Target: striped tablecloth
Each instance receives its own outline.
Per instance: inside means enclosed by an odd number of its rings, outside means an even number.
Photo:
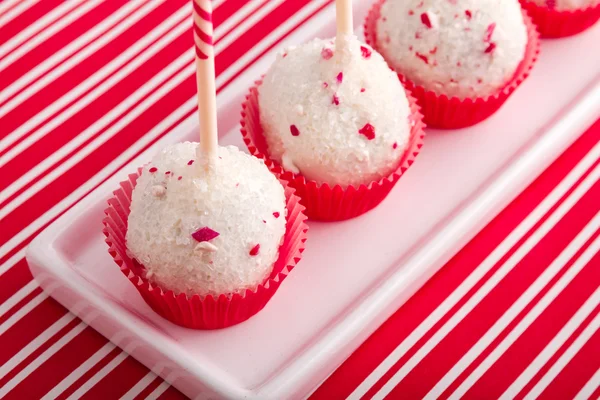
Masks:
[[[1,0],[0,5],[0,398],[178,398],[184,396],[45,295],[32,278],[24,258],[24,249],[32,238],[62,213],[141,152],[194,114],[194,88],[190,0]],[[600,394],[600,212],[600,120],[438,273],[425,287],[397,312],[314,392],[313,399],[364,398],[519,398],[598,398]],[[331,0],[214,0],[219,91],[286,36],[331,5]]]

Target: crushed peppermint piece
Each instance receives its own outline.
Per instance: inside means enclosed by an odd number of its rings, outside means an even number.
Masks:
[[[415,52],[415,55],[419,58],[424,62],[427,64],[429,64],[429,62],[428,57],[424,55],[419,53],[420,52]]]
[[[328,86],[329,86],[327,82],[323,82],[323,86],[324,88],[328,88]]]
[[[266,224],[266,220],[262,220],[264,221],[262,222]]]
[[[362,93],[363,93],[367,90],[365,88],[361,88],[360,91]]]
[[[436,47],[438,46],[435,47],[428,52],[433,55],[434,54],[436,54],[438,48]]]
[[[187,166],[188,164],[188,166],[193,164],[194,162],[193,158],[192,160],[188,161]]]
[[[373,140],[375,137],[375,128],[369,123],[367,123],[364,127],[359,130],[359,133],[363,135],[369,140]]]
[[[282,58],[286,58],[288,54],[287,53],[283,53],[282,56]]]
[[[546,0],[546,4],[548,8],[553,9],[556,7],[556,0]]]
[[[196,232],[192,233],[192,236],[196,241],[201,242],[209,241],[221,235],[217,232],[213,230],[208,227],[204,227],[199,229]]]
[[[398,145],[397,142],[394,142],[392,146],[394,148],[392,149],[397,149]]]
[[[295,124],[290,126],[290,131],[293,137],[294,136],[298,136],[301,134]]]
[[[337,105],[339,105],[340,101],[339,103],[339,96],[338,98],[337,94],[335,94],[333,95],[332,104]]]
[[[416,32],[415,33],[415,37],[416,39],[420,39],[422,38],[422,34],[418,31]]]
[[[323,59],[328,60],[332,58],[334,54],[332,50],[328,48],[323,48],[321,52],[321,55]]]
[[[362,46],[360,47],[362,56],[366,59],[368,59],[370,58],[372,54],[371,50],[364,46]]]
[[[431,21],[428,14],[426,13],[422,13],[421,16],[421,22],[429,29],[433,28],[432,27]]]
[[[179,175],[178,180],[182,180],[182,176],[180,176]]]
[[[171,171],[167,171],[166,170],[165,175],[170,175],[171,173]]]
[[[213,244],[206,241],[198,243],[197,243],[194,249],[195,250],[205,251],[210,252],[214,252],[218,251],[218,247],[217,247]]]
[[[276,218],[279,218],[280,214],[279,212],[273,212],[273,216]]]
[[[412,10],[410,10],[409,9],[408,14],[412,16],[413,14],[414,16],[414,11]]]
[[[260,244],[256,244],[250,251],[249,254],[250,256],[254,256],[258,255],[260,248]]]
[[[158,171],[159,170],[155,167],[151,167],[149,170],[150,173],[154,173]]]
[[[472,17],[472,12],[469,10],[465,10],[465,14],[468,20],[469,18],[469,21]]]
[[[491,53],[495,50],[496,46],[496,44],[492,42],[492,44],[491,42],[487,48],[486,47],[485,53],[488,54],[486,53]]]
[[[343,81],[343,72],[341,72],[337,75],[336,79],[339,84],[341,84]]]
[[[496,23],[492,23],[487,27],[484,38],[484,42],[490,42],[496,26]]]

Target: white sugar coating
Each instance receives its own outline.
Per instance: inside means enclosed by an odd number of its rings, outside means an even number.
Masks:
[[[381,16],[377,22],[377,44],[382,54],[393,67],[413,82],[437,93],[462,98],[481,97],[493,94],[511,80],[524,57],[527,44],[527,30],[518,0],[386,0],[381,8]]]
[[[600,3],[600,0],[529,0],[535,3],[542,6],[546,6],[553,9],[562,10],[571,10],[583,8],[596,5]]]
[[[126,239],[129,253],[145,266],[148,279],[165,289],[180,293],[207,295],[229,294],[255,288],[264,281],[272,271],[285,230],[286,218],[286,201],[283,187],[262,161],[241,152],[235,146],[219,147],[217,160],[208,173],[196,163],[188,165],[189,161],[195,159],[197,143],[186,142],[169,146],[155,156],[144,169],[133,192]],[[208,241],[200,242],[192,237],[193,233],[206,226],[220,235]],[[249,254],[256,245],[260,245],[256,255]]]
[[[280,54],[266,75],[259,89],[260,116],[271,157],[281,163],[286,170],[301,174],[310,180],[345,187],[371,183],[389,175],[397,168],[401,158],[408,146],[410,137],[409,104],[403,88],[397,77],[378,53],[352,36],[344,37],[345,45],[338,53],[333,39],[325,40],[316,39],[299,47],[293,47]]]

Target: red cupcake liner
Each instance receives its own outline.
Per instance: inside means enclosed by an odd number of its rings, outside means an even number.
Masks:
[[[523,10],[523,15],[528,34],[528,40],[524,59],[520,64],[512,80],[496,93],[486,97],[469,98],[463,99],[438,94],[412,82],[399,73],[398,74],[400,79],[416,98],[424,117],[424,122],[430,127],[442,129],[457,129],[474,125],[486,119],[496,112],[516,89],[529,75],[532,68],[537,60],[540,48],[539,34],[530,17]],[[366,18],[364,27],[366,42],[379,52],[376,34],[376,25],[380,15],[381,7],[385,0],[380,0],[373,5]]]
[[[305,222],[307,218],[303,212],[304,208],[300,203],[299,197],[294,194],[294,190],[284,181],[280,181],[284,187],[287,204],[286,230],[283,242],[279,250],[279,256],[269,277],[255,290],[246,290],[241,294],[220,295],[217,299],[210,295],[202,297],[198,295],[188,296],[184,293],[176,295],[172,290],[166,291],[144,278],[144,266],[127,256],[125,239],[132,192],[142,169],[136,174],[129,175],[129,179],[120,183],[120,188],[113,192],[113,197],[108,200],[108,204],[103,221],[105,240],[109,247],[109,252],[123,273],[136,288],[148,305],[161,316],[174,323],[189,328],[207,330],[225,328],[243,322],[257,313],[264,307],[300,260],[305,247],[308,227]]]
[[[565,10],[561,11],[538,5],[531,1],[527,0],[520,0],[522,6],[529,14],[537,26],[542,37],[549,38],[557,38],[571,36],[579,33],[589,28],[597,22],[600,18],[600,1],[598,4],[584,8],[573,10]]]
[[[397,169],[387,177],[358,187],[350,186],[346,188],[336,185],[332,187],[327,184],[320,184],[313,180],[308,180],[304,176],[284,170],[282,166],[268,156],[268,148],[260,120],[258,97],[258,88],[263,81],[257,81],[248,94],[242,108],[241,130],[244,142],[252,155],[265,160],[266,165],[278,176],[287,181],[296,191],[306,209],[306,214],[311,220],[328,221],[339,221],[356,217],[372,209],[382,202],[406,170],[411,166],[423,145],[424,127],[421,114],[414,98],[407,92],[411,110],[410,121],[412,126],[409,145],[402,157]]]

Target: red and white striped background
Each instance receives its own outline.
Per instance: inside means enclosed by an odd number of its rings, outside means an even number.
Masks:
[[[194,118],[195,91],[190,0],[0,0],[0,398],[176,398],[184,396],[45,295],[32,278],[23,257],[25,247],[36,234],[130,160],[188,118]],[[600,120],[400,309],[312,394],[314,399],[361,398],[506,398],[600,398]],[[219,92],[283,38],[330,5],[331,0],[213,0]]]

